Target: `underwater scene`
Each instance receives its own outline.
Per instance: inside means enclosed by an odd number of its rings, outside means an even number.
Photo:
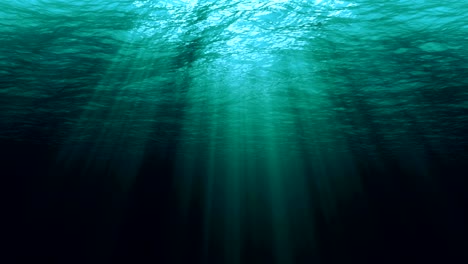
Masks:
[[[2,0],[0,4],[0,172],[3,181],[6,252],[4,263],[154,263],[183,264],[428,263],[468,263],[468,1],[342,0],[117,0]]]

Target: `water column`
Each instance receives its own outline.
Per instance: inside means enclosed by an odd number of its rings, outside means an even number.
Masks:
[[[181,197],[181,209],[187,225],[195,206],[204,212],[202,216],[204,243],[204,259],[212,259],[214,254],[220,254],[223,263],[241,263],[246,259],[276,259],[281,263],[288,263],[293,260],[295,253],[314,255],[313,227],[311,201],[307,187],[313,179],[306,179],[314,173],[318,177],[323,177],[327,172],[319,172],[324,165],[321,145],[309,146],[305,138],[321,136],[317,131],[326,130],[326,121],[320,121],[321,115],[310,116],[312,121],[316,118],[314,125],[325,127],[321,129],[308,126],[306,108],[317,102],[317,111],[323,104],[319,89],[313,77],[313,67],[304,61],[308,53],[300,53],[302,45],[286,33],[275,35],[273,28],[267,31],[255,17],[255,10],[274,8],[260,3],[250,5],[240,3],[231,8],[222,8],[214,5],[200,6],[204,18],[189,26],[196,28],[189,32],[196,35],[186,35],[188,44],[194,39],[205,44],[197,52],[206,54],[182,69],[193,78],[187,96],[188,107],[185,116],[178,153],[177,166],[174,181]],[[307,170],[305,164],[312,162],[315,170]],[[325,137],[315,140],[330,143]],[[196,5],[192,13],[198,14]],[[319,183],[328,181],[316,179]],[[317,188],[327,186],[322,183]],[[290,56],[297,52],[301,55]],[[301,253],[293,252],[298,248]],[[266,18],[270,24],[272,18]],[[222,20],[228,18],[231,23]],[[312,153],[317,148],[317,154]]]

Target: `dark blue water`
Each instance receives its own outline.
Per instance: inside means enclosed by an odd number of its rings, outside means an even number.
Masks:
[[[468,5],[462,1],[297,1],[293,0],[257,1],[117,1],[7,0],[0,3],[0,152],[5,191],[8,250],[17,262],[28,259],[50,263],[390,263],[438,261],[444,263],[461,263],[466,252],[468,127]]]

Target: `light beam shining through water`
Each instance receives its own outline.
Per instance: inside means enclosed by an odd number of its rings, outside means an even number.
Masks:
[[[61,242],[41,243],[31,240],[45,254],[56,249],[68,257],[58,256],[58,263],[68,263],[73,255],[78,263],[224,263],[228,264],[257,263],[297,264],[308,263],[401,263],[404,255],[422,256],[415,245],[423,245],[432,255],[442,242],[449,246],[440,256],[455,255],[458,245],[452,237],[462,238],[465,216],[462,212],[466,196],[463,172],[466,149],[468,53],[466,47],[468,5],[462,1],[335,1],[263,0],[97,1],[33,0],[29,1],[1,1],[0,10],[0,137],[9,177],[33,182],[30,194],[18,200],[32,200],[27,219],[38,219],[35,225],[26,231],[38,237],[49,237],[49,230],[58,230],[50,238],[55,241],[77,240],[76,252]]]

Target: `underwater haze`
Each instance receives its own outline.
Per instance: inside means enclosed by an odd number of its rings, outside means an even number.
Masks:
[[[462,263],[467,260],[468,208],[468,2],[424,0],[405,1],[261,0],[144,0],[140,1],[82,0],[4,0],[0,2],[0,137],[1,173],[5,191],[8,251],[16,263],[34,260],[46,263],[198,263],[202,264],[403,263]]]

